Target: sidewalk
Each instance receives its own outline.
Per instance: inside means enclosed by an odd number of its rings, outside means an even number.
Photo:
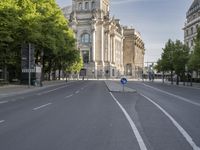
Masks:
[[[104,81],[107,86],[107,87],[109,90],[111,92],[136,92],[136,90],[129,88],[125,86],[124,89],[124,91],[123,91],[123,87],[120,83],[115,81],[107,80],[108,81]]]
[[[10,95],[12,95],[26,93],[33,91],[42,89],[53,86],[61,84],[66,84],[66,82],[65,81],[61,81],[57,80],[55,81],[45,81],[44,80],[43,85],[44,86],[40,87],[31,86],[29,89],[28,85],[10,85],[0,86],[0,98],[2,97],[6,97]],[[67,81],[70,82],[72,81]]]
[[[176,86],[184,87],[191,88],[199,88],[200,90],[200,83],[194,83],[193,81],[192,86],[190,86],[190,82],[187,83],[186,81],[184,86],[184,82],[179,82],[179,85],[176,85],[176,83],[174,80],[173,85]],[[164,84],[172,85],[171,82],[172,81],[166,81],[165,79]],[[163,83],[162,80],[158,79],[160,80],[154,80],[153,82],[158,83]],[[151,82],[153,81],[143,81],[146,82]]]

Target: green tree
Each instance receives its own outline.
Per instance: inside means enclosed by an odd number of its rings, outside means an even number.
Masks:
[[[173,62],[174,70],[177,76],[177,84],[179,84],[179,78],[181,78],[184,82],[185,80],[185,68],[188,62],[189,58],[189,47],[183,44],[181,41],[177,40],[175,43],[173,58]]]
[[[161,56],[161,59],[158,60],[156,68],[158,71],[162,71],[163,73],[168,72],[170,72],[171,76],[171,82],[173,85],[173,72],[175,72],[177,76],[177,85],[179,82],[179,78],[180,76],[183,80],[185,77],[185,67],[188,61],[189,55],[189,48],[182,43],[182,42],[178,40],[175,42],[171,41],[173,40],[168,40],[168,41],[165,46],[165,48],[163,48],[163,52]]]

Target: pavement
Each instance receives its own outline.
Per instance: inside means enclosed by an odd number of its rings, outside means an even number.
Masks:
[[[49,87],[58,85],[62,84],[66,84],[66,82],[64,81],[58,80],[54,80],[56,81],[45,81],[43,82],[43,86],[41,87],[36,86],[32,86],[28,87],[27,85],[14,85],[10,84],[8,85],[0,86],[0,97],[6,97],[6,96],[18,94],[31,92],[31,91],[43,89]],[[74,82],[71,80],[69,81],[67,82]]]
[[[131,81],[125,86],[129,89],[135,89],[138,92],[116,92],[120,85],[115,81],[110,82],[106,84],[104,81],[77,81],[75,82],[63,83],[32,91],[27,93],[23,93],[0,98],[0,150],[93,150],[184,150],[200,150],[200,94],[199,89],[188,88],[148,82],[139,82]],[[114,90],[114,92],[107,87],[108,84],[110,88]]]

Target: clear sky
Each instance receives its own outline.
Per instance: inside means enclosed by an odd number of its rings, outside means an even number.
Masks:
[[[122,25],[131,26],[141,33],[143,39],[145,43],[146,52],[145,53],[145,62],[150,61],[157,61],[160,56],[162,52],[162,48],[164,47],[166,42],[169,38],[173,40],[179,39],[179,40],[183,41],[183,31],[182,29],[186,20],[186,13],[193,1],[194,0],[110,0],[110,4],[111,16],[115,16],[115,18],[119,18]],[[71,0],[57,0],[60,7],[71,5]]]

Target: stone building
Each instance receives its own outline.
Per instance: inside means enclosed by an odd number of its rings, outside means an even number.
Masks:
[[[138,33],[135,29],[131,28],[124,27],[124,43],[123,47],[124,55],[123,54],[124,65],[125,75],[131,78],[141,78],[142,76],[144,65],[144,52],[145,50],[144,43],[139,32]]]
[[[72,6],[63,8],[63,12],[65,16],[69,21],[70,27],[74,30],[75,36],[77,40],[77,49],[80,50],[84,63],[84,68],[86,71],[86,76],[89,78],[115,78],[125,74],[124,68],[126,67],[124,64],[124,58],[127,59],[124,55],[124,50],[127,57],[133,55],[132,59],[125,64],[131,64],[132,68],[132,72],[140,70],[143,66],[144,58],[144,52],[139,49],[144,49],[141,45],[141,38],[139,33],[134,31],[132,42],[133,46],[131,50],[126,50],[127,46],[123,46],[126,40],[124,40],[128,33],[124,34],[124,29],[120,23],[120,20],[110,16],[109,11],[109,0],[72,0]]]
[[[192,49],[194,45],[194,40],[197,34],[197,30],[199,26],[200,28],[200,0],[194,0],[192,4],[187,12],[186,16],[187,20],[183,29],[184,31],[184,40],[185,44],[186,44]]]
[[[110,18],[109,13],[109,0],[72,0],[72,12],[69,19],[70,25],[75,33],[75,37],[77,40],[77,47],[80,51],[83,58],[84,63],[84,67],[87,73],[87,77],[92,78],[111,78],[117,77],[123,74],[124,70],[123,69],[123,30],[118,19]]]

